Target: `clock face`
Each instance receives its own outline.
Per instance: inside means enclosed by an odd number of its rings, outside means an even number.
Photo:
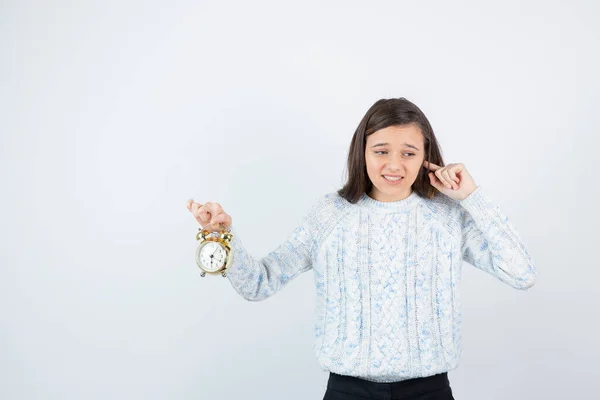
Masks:
[[[225,250],[219,243],[213,242],[207,242],[199,249],[199,253],[197,256],[202,267],[204,269],[207,271],[212,272],[219,270],[225,263],[226,259],[226,254]]]

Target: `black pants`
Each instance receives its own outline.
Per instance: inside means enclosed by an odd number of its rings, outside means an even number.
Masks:
[[[326,391],[323,400],[438,400],[454,400],[448,378],[447,373],[438,374],[433,376],[418,378],[397,382],[387,383],[373,382],[355,377],[341,375],[330,372]]]

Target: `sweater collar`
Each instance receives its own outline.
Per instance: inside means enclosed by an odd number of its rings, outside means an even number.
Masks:
[[[364,192],[359,200],[358,199],[357,205],[364,208],[382,211],[402,211],[410,208],[419,202],[419,195],[413,190],[409,196],[404,199],[395,201],[391,201],[387,202],[376,200],[372,198],[365,193]]]

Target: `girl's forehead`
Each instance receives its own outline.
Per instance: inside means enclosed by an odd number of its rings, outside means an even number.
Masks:
[[[392,126],[381,129],[367,136],[367,145],[376,145],[381,144],[401,146],[406,145],[410,145],[420,147],[423,143],[423,136],[420,129],[416,125],[412,124],[410,125]]]

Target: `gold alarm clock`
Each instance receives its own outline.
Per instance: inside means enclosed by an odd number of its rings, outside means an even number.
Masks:
[[[206,273],[214,275],[220,274],[225,278],[227,270],[231,265],[233,258],[233,252],[231,248],[231,243],[234,235],[221,224],[220,225],[222,229],[218,232],[216,231],[210,232],[205,228],[200,228],[195,240],[199,241],[196,251],[196,262],[201,271],[201,276],[204,277]]]

